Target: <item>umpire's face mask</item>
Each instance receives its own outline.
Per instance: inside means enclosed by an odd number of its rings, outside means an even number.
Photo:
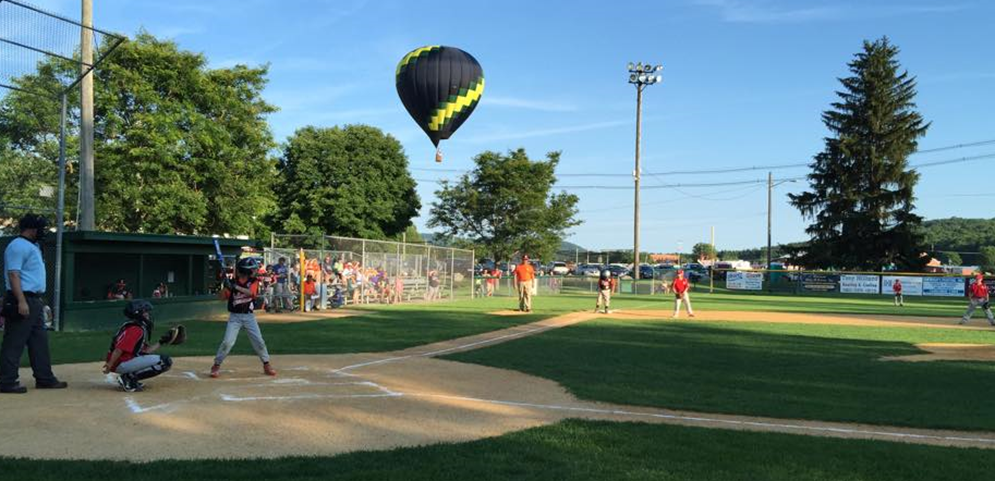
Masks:
[[[42,243],[48,234],[48,230],[46,226],[36,228],[35,241],[37,243]]]

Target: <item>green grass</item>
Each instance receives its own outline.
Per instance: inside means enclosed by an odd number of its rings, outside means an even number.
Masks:
[[[781,434],[743,432],[635,423],[565,421],[554,425],[512,433],[499,437],[461,444],[445,444],[380,452],[360,452],[331,457],[241,461],[168,461],[148,463],[43,461],[0,459],[0,472],[8,480],[82,481],[107,479],[108,473],[126,473],[130,480],[371,480],[428,481],[472,479],[476,481],[505,480],[759,480],[812,481],[845,480],[905,481],[912,479],[949,480],[986,480],[995,470],[995,459],[988,450],[922,446],[883,442],[832,439]]]
[[[287,324],[263,324],[262,329],[270,354],[328,354],[389,351],[501,329],[542,319],[543,313],[524,316],[493,316],[466,302],[438,305],[406,305],[375,308],[368,315],[344,318]],[[114,331],[90,331],[83,332],[51,333],[50,342],[53,363],[89,362],[103,360]],[[214,355],[222,338],[226,326],[224,322],[186,321],[188,340],[184,345],[164,348],[163,352],[176,356]],[[234,349],[233,354],[252,354],[251,345],[243,333]],[[165,330],[164,326],[158,326],[157,335]]]
[[[708,412],[936,428],[995,431],[995,362],[931,362],[927,363],[881,362],[880,357],[920,353],[912,344],[926,342],[995,343],[995,331],[917,328],[880,328],[847,326],[753,323],[698,323],[683,321],[625,321],[601,319],[482,349],[451,355],[448,359],[515,370],[558,381],[579,397],[599,401]]]
[[[800,296],[786,293],[754,293],[716,289],[715,293],[709,294],[706,286],[700,286],[697,290],[692,291],[691,296],[694,307],[701,310],[790,312],[948,317],[954,322],[962,315],[967,306],[966,300],[960,298],[906,297],[904,308],[894,307],[890,296],[881,296],[834,294]],[[580,309],[593,309],[596,298],[594,294],[573,290],[557,296],[539,296],[532,299],[536,312],[554,313]],[[673,295],[636,296],[627,294],[613,295],[612,309],[673,309]],[[485,309],[500,309],[515,306],[516,300],[509,297],[494,297],[483,299],[471,301]],[[979,312],[975,315],[979,319],[984,315]]]

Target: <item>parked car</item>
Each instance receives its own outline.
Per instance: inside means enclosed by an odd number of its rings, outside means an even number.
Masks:
[[[570,272],[565,262],[552,262],[550,265],[549,272],[553,275],[557,275],[559,276],[566,275]]]
[[[652,265],[646,264],[641,264],[639,267],[639,275],[640,279],[653,279],[655,276],[655,271]]]
[[[619,277],[624,277],[630,275],[630,270],[626,266],[619,264],[610,264],[607,268],[610,272],[612,276]]]
[[[600,275],[601,270],[603,270],[603,266],[596,264],[581,264],[577,269],[577,274],[589,277],[596,277]]]
[[[529,262],[533,267],[534,271],[537,276],[542,276],[546,274],[546,268],[539,260],[534,260]]]

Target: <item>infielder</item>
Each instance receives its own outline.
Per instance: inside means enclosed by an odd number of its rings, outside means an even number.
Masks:
[[[682,301],[685,303],[687,312],[690,318],[694,316],[688,292],[690,287],[688,280],[684,276],[684,270],[678,270],[677,275],[673,283],[672,288],[675,295],[675,306],[673,318],[677,318],[681,307]]]
[[[239,259],[236,265],[236,277],[233,282],[226,278],[222,295],[227,301],[229,318],[224,338],[218,349],[210,374],[212,378],[220,377],[220,367],[234,345],[241,330],[246,329],[251,345],[263,364],[263,370],[266,375],[275,376],[276,372],[270,364],[270,358],[256,318],[254,314],[255,303],[258,296],[259,282],[254,278],[259,266],[258,261],[252,257]]]
[[[598,282],[598,296],[596,304],[595,312],[598,312],[601,307],[603,306],[605,314],[609,313],[609,307],[611,299],[611,295],[613,286],[613,281],[608,270],[602,270]]]
[[[984,283],[984,277],[982,273],[977,273],[974,281],[969,287],[969,305],[965,314],[959,323],[961,325],[966,324],[971,318],[976,308],[980,306],[984,310],[990,325],[995,326],[995,317],[990,309],[989,298],[989,291],[987,287]]]

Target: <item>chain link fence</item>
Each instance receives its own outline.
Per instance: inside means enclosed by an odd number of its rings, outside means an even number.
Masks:
[[[475,295],[473,271],[475,261],[473,251],[429,245],[331,236],[318,236],[277,234],[272,236],[270,246],[264,249],[264,262],[268,269],[276,269],[282,260],[288,271],[285,279],[286,287],[276,285],[271,288],[274,308],[304,309],[338,307],[352,304],[428,302],[471,298]]]

